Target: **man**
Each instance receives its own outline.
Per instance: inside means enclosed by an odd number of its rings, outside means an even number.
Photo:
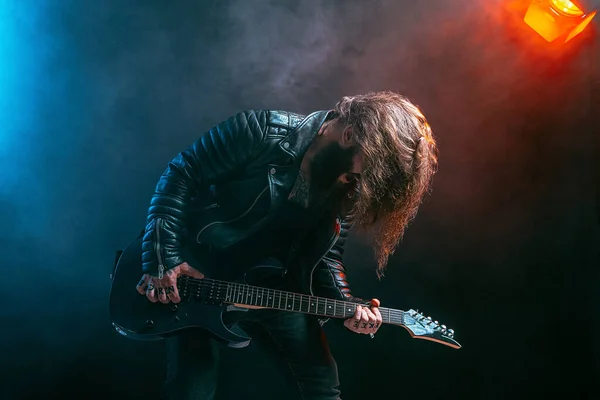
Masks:
[[[315,112],[305,117],[287,112],[262,110],[241,112],[202,135],[193,145],[173,159],[160,179],[151,202],[143,243],[143,276],[136,289],[153,302],[180,302],[176,281],[181,274],[203,279],[204,266],[212,268],[211,277],[229,277],[248,271],[268,258],[281,265],[281,285],[287,290],[360,303],[354,316],[343,323],[352,332],[374,335],[381,323],[378,299],[368,302],[352,296],[342,261],[343,247],[351,225],[371,234],[377,261],[377,275],[381,277],[389,256],[393,253],[408,223],[415,215],[437,166],[436,145],[425,117],[408,99],[393,92],[379,92],[341,98],[333,110]],[[278,310],[260,309],[244,312],[239,324],[257,343],[278,357],[303,399],[340,399],[337,367],[331,355],[319,321],[315,316]],[[206,333],[189,330],[167,340],[168,363],[164,397],[176,399],[212,399],[215,391],[218,348]],[[195,238],[195,256],[201,253],[204,261],[193,266],[188,263],[185,244],[188,237]]]

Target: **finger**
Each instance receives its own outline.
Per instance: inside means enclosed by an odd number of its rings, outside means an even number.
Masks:
[[[156,293],[155,286],[154,282],[151,280],[148,285],[147,289],[146,290],[146,296],[150,302],[156,303],[158,300],[156,297]]]
[[[369,318],[367,313],[368,309],[364,308],[363,307],[360,323],[360,329],[361,333],[367,333],[368,331],[368,324]]]
[[[353,317],[356,320],[360,320],[362,315],[362,308],[361,306],[357,306]]]
[[[372,307],[380,307],[380,301],[377,299],[375,298],[370,301]]]
[[[361,322],[368,322],[369,320],[369,316],[370,310],[367,308],[362,308],[361,317]]]
[[[168,285],[166,286],[165,287],[166,296],[174,303],[179,303],[181,300],[178,290],[176,282],[177,282],[176,277],[174,280],[170,281]]]
[[[148,274],[144,274],[136,286],[136,290],[142,295],[146,294],[147,284],[148,286],[148,281],[150,277]]]
[[[176,285],[177,279],[174,273],[168,276],[163,280],[162,287],[158,289],[159,300],[163,303],[168,303],[174,299],[174,293],[176,289]],[[161,289],[164,294],[164,300],[161,296]],[[177,297],[179,300],[179,296],[177,293]]]
[[[374,333],[376,330],[375,326],[377,319],[376,315],[374,314],[372,310],[368,309],[366,309],[367,314],[368,318],[368,323],[366,329],[368,333]]]
[[[371,322],[375,322],[376,320],[376,316],[372,310],[368,308],[365,308],[365,310],[367,314],[368,320]]]
[[[373,311],[376,317],[376,321],[375,328],[378,329],[382,324],[382,316],[379,310],[379,308],[374,308]]]
[[[375,308],[371,311],[373,311],[373,314],[375,314],[375,318],[379,324],[380,326],[383,322],[383,317],[381,315],[381,311],[380,313],[379,308]]]
[[[160,302],[164,304],[167,304],[169,301],[169,299],[167,298],[165,290],[164,284],[163,282],[160,282],[156,288],[157,293],[157,297]]]
[[[368,329],[369,333],[373,333],[376,332],[377,328],[376,329],[377,318],[376,314],[371,310],[368,310],[369,321],[368,325]]]

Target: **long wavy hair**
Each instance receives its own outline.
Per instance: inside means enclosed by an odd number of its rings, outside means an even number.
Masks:
[[[377,262],[377,277],[382,277],[389,258],[395,251],[409,223],[416,215],[424,196],[429,189],[432,178],[437,169],[437,147],[430,127],[422,112],[404,96],[388,91],[383,91],[354,96],[343,97],[334,108],[335,117],[341,122],[352,127],[358,150],[363,153],[364,163],[360,181],[357,186],[351,215],[354,225],[373,234],[374,251]]]

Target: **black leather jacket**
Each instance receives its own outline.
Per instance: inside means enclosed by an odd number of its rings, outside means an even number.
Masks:
[[[186,261],[183,252],[184,243],[195,241],[194,245],[222,250],[255,232],[273,217],[275,211],[288,196],[297,176],[300,161],[328,115],[329,111],[314,112],[306,117],[288,112],[264,110],[242,112],[219,124],[204,134],[189,147],[172,160],[158,182],[149,210],[143,241],[143,272],[155,274],[167,270]],[[350,301],[364,301],[351,295],[342,260],[343,248],[351,223],[339,213],[323,218],[316,232],[312,232],[304,241],[294,244],[286,271],[303,293]]]

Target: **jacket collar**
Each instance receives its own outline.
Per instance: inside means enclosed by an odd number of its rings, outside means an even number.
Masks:
[[[277,165],[273,164],[269,164],[269,181],[271,197],[271,208],[269,212],[271,219],[289,194],[296,180],[300,164],[303,157],[325,120],[330,111],[317,111],[305,117],[291,133],[284,139],[280,141],[279,145],[280,149],[290,156],[291,160],[283,164]]]
[[[312,113],[302,120],[293,132],[292,132],[284,139],[279,144],[280,148],[285,152],[291,155],[295,159],[302,158],[306,152],[315,136],[316,136],[331,110],[324,110],[322,111],[317,111]]]

